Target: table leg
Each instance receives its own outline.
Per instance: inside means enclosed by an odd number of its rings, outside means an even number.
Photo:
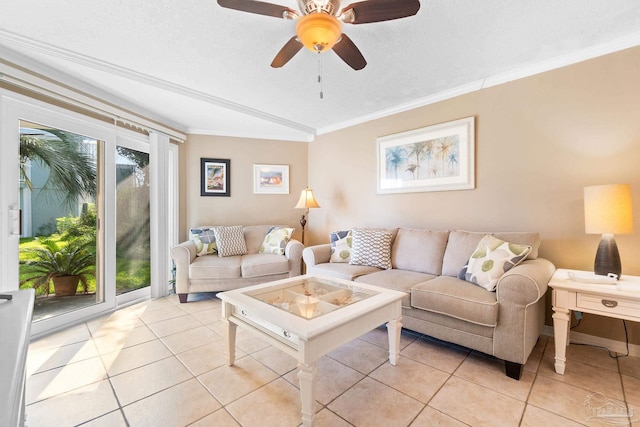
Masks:
[[[555,372],[564,376],[566,359],[566,349],[568,341],[570,318],[570,310],[559,307],[553,307],[554,314],[552,315],[554,327],[555,360]]]
[[[402,325],[402,316],[391,319],[387,324],[388,335],[389,343],[389,358],[390,364],[395,366],[399,360],[400,346],[400,341]]]
[[[302,425],[305,427],[312,427],[314,422],[315,410],[315,394],[316,388],[317,366],[315,361],[312,364],[308,365],[301,363],[298,364],[299,371],[298,376],[300,388],[302,407]]]
[[[223,321],[225,325],[224,331],[225,351],[228,366],[232,366],[235,361],[235,347],[236,333],[237,325],[229,320],[229,316],[231,315],[233,308],[231,304],[224,302],[222,306],[222,311]]]

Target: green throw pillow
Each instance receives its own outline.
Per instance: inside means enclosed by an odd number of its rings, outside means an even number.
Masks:
[[[335,263],[349,263],[352,249],[352,234],[351,229],[347,231],[338,231],[330,232],[330,239],[331,249],[330,262]]]
[[[196,256],[201,256],[215,254],[217,253],[217,246],[215,241],[208,243],[204,243],[199,236],[192,236],[192,240],[196,246],[197,250]]]
[[[288,228],[272,227],[267,234],[259,250],[259,253],[264,253],[284,255],[286,246],[290,239],[294,231],[294,228]]]
[[[503,274],[524,260],[531,251],[532,247],[528,245],[524,245],[507,242],[489,235],[486,235],[478,244],[470,258],[467,265],[463,268],[458,276],[459,278],[476,284],[484,288],[489,291],[495,291],[497,283]]]
[[[203,256],[217,253],[217,247],[215,239],[215,234],[213,229],[209,228],[192,228],[190,231],[190,240],[192,240],[196,246],[197,250],[197,256]]]

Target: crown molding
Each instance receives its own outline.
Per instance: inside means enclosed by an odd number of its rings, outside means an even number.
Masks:
[[[188,128],[187,134],[227,137],[254,139],[301,142],[311,142],[315,139],[313,134],[305,134],[297,136],[285,132],[281,133],[275,132],[271,132],[267,134],[263,133],[257,133],[248,131],[236,132],[237,131],[232,132],[207,129],[196,129]]]

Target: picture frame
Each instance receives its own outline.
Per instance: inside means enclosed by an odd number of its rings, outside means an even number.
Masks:
[[[253,171],[254,194],[289,194],[289,165],[258,164],[253,164]]]
[[[460,190],[475,189],[475,129],[474,116],[453,121],[377,138],[377,194]]]
[[[201,196],[213,196],[230,197],[230,159],[201,158]]]

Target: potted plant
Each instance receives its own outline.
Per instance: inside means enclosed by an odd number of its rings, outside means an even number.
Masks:
[[[42,288],[45,295],[49,294],[50,283],[53,282],[55,296],[64,296],[75,295],[79,284],[82,284],[83,292],[87,293],[89,276],[95,276],[95,264],[96,258],[94,253],[91,249],[91,242],[81,237],[59,242],[51,239],[40,239],[41,246],[27,250],[32,254],[32,259],[26,262],[25,266],[26,278],[22,280],[20,284],[30,283],[34,289]]]

